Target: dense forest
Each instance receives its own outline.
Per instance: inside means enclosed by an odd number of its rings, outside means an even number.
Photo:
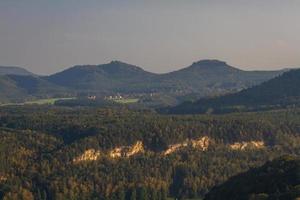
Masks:
[[[278,200],[294,200],[299,198],[300,194],[300,162],[299,158],[291,156],[286,156],[275,160],[271,162],[267,162],[264,166],[257,168],[252,169],[248,171],[237,176],[231,178],[223,184],[212,189],[206,196],[205,200],[223,200],[225,196],[227,199],[236,200]]]
[[[0,198],[5,199],[123,199],[160,199],[175,198],[179,199],[194,198],[202,198],[215,186],[223,183],[231,177],[254,167],[260,166],[267,161],[287,154],[300,155],[300,110],[287,110],[259,113],[216,115],[166,116],[147,110],[129,110],[125,107],[113,108],[99,108],[40,106],[34,106],[9,106],[0,108]]]
[[[195,102],[186,102],[174,107],[162,109],[162,111],[174,114],[218,113],[226,113],[233,112],[250,111],[269,110],[273,109],[288,108],[299,106],[300,94],[299,83],[300,85],[300,72],[299,68],[294,70],[291,70],[275,78],[258,85],[248,88],[239,92],[222,96],[211,98],[204,98],[199,100]]]

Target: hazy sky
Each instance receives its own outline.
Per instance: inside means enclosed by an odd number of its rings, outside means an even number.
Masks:
[[[147,70],[155,72],[164,72],[181,68],[201,59],[214,58],[226,61],[230,64],[245,69],[276,69],[284,67],[300,67],[300,0],[134,0],[9,0],[0,0],[0,65],[13,65],[24,66],[35,73],[48,74],[61,70],[76,64],[100,64],[109,62],[113,60],[119,60],[140,66]]]

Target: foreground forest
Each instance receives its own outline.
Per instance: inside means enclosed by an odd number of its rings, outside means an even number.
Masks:
[[[184,199],[189,198],[203,198],[213,187],[223,183],[233,176],[246,171],[251,168],[261,166],[267,161],[287,154],[296,156],[300,154],[300,110],[283,110],[267,112],[220,115],[201,115],[171,116],[161,115],[145,110],[131,110],[121,107],[116,109],[110,108],[101,109],[91,108],[67,108],[51,106],[38,106],[13,106],[0,108],[0,199],[103,199],[107,200],[120,199],[140,200],[144,199],[163,200],[170,198]]]
[[[246,172],[231,178],[223,184],[214,188],[206,195],[205,200],[223,200],[225,196],[227,198],[225,199],[236,200],[295,200],[299,199],[300,193],[300,162],[299,158],[291,156],[285,156],[266,163],[266,164],[261,167],[252,169]]]

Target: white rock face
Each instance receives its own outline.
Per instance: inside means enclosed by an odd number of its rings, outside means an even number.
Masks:
[[[265,147],[264,141],[251,141],[249,142],[237,142],[233,144],[229,145],[229,147],[233,150],[238,150],[255,149],[261,149]]]
[[[109,156],[112,158],[118,158],[122,157],[122,151],[123,151],[122,147],[117,147],[119,148],[115,148],[109,152]]]
[[[117,158],[126,157],[128,158],[135,155],[139,153],[143,153],[145,150],[144,151],[144,146],[142,142],[143,141],[137,141],[134,145],[130,146],[126,146],[118,147],[114,149],[109,152],[109,157],[113,158]]]
[[[125,146],[117,147],[107,152],[108,153],[100,152],[99,150],[91,149],[86,150],[83,154],[73,159],[73,163],[77,164],[78,163],[89,161],[95,161],[99,159],[101,155],[102,154],[107,156],[113,159],[124,158],[128,158],[140,153],[144,153],[145,151],[144,145],[142,141],[137,141],[136,143],[130,146]],[[206,151],[208,148],[210,144],[211,140],[209,137],[205,136],[198,139],[192,140],[185,140],[184,142],[176,144],[170,145],[168,149],[160,153],[165,156],[173,153],[181,149],[181,148],[190,147],[204,151]]]
[[[206,151],[208,148],[211,142],[211,139],[209,137],[205,136],[197,140],[191,140],[192,144],[192,147],[195,148],[201,149],[202,151]]]
[[[185,142],[171,145],[170,144],[167,150],[165,150],[162,154],[165,156],[171,154],[185,147],[191,146],[190,147],[204,151],[206,151],[208,148],[210,144],[211,140],[209,137],[205,136],[203,137],[198,139],[192,140],[186,140]]]
[[[188,146],[188,142],[184,142],[184,143],[175,144],[171,145],[169,145],[168,149],[163,152],[163,156],[164,154],[165,156],[175,152],[184,147],[187,147]]]
[[[189,147],[197,149],[203,151],[207,151],[212,141],[209,137],[205,136],[198,139],[186,140],[184,142],[171,145],[165,151],[161,152],[161,155],[166,156],[178,151],[183,148]],[[124,158],[128,158],[140,153],[144,153],[145,149],[142,141],[137,141],[136,143],[130,146],[125,146],[117,147],[109,151],[106,155],[113,159]],[[247,142],[237,142],[228,146],[230,149],[235,150],[259,149],[265,148],[264,141],[251,141]],[[99,159],[102,153],[98,150],[92,149],[88,149],[81,155],[73,159],[73,163],[77,164],[78,163],[89,161],[95,161]],[[6,181],[6,177],[0,175],[0,182]]]
[[[87,150],[81,155],[73,159],[74,164],[75,163],[78,163],[86,161],[94,161],[98,160],[101,154],[101,152],[94,149],[90,149],[88,150]]]
[[[144,151],[144,146],[142,142],[141,141],[137,141],[134,145],[130,147],[126,153],[126,157],[130,157],[135,155],[139,153],[143,153],[145,150]]]

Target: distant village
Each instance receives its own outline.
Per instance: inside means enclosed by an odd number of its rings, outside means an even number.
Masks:
[[[99,99],[104,100],[116,101],[117,100],[124,100],[133,98],[137,98],[146,97],[146,96],[151,97],[156,96],[156,93],[145,94],[144,93],[140,94],[133,94],[135,95],[129,94],[119,94],[104,96],[90,95],[86,97],[90,100],[93,100],[94,101]]]
[[[102,99],[107,100],[121,100],[125,98],[126,97],[124,97],[121,95],[115,95],[113,96],[106,96]],[[92,100],[97,100],[97,96],[95,95],[91,95],[87,97],[89,98],[87,99]]]

